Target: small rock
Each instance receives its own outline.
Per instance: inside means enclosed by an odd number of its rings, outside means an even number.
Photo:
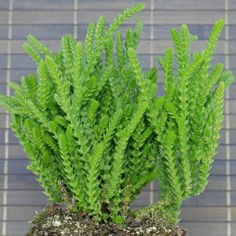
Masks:
[[[48,223],[45,224],[44,225],[43,223],[42,228],[46,228],[50,227],[50,224]]]
[[[61,222],[57,220],[53,220],[52,222],[52,226],[57,227],[61,226]]]
[[[68,220],[72,220],[72,217],[68,216],[65,216],[65,220],[70,221]]]

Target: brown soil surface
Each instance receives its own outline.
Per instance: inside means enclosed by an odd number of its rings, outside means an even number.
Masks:
[[[172,226],[168,224],[163,220],[159,220],[155,219],[155,224],[153,219],[141,218],[143,219],[138,219],[131,216],[128,218],[124,225],[120,226],[115,224],[108,223],[100,224],[96,224],[89,218],[77,213],[72,213],[68,211],[63,210],[57,206],[48,206],[41,212],[36,214],[36,215],[32,222],[34,224],[33,228],[24,236],[79,236],[77,235],[86,236],[133,236],[137,235],[142,236],[187,236],[187,232],[183,230],[176,226]]]

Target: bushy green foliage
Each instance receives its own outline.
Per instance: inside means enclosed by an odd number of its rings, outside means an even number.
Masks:
[[[149,125],[145,114],[156,90],[156,82],[150,79],[155,73],[144,75],[139,64],[135,49],[138,43],[143,23],[138,22],[135,29],[127,31],[127,39],[123,41],[121,32],[114,33],[117,28],[129,17],[133,15],[143,8],[143,4],[138,4],[124,12],[105,30],[105,18],[101,17],[96,24],[89,24],[84,44],[76,41],[69,34],[61,38],[61,50],[56,53],[51,52],[34,37],[30,35],[24,48],[37,64],[37,73],[22,78],[21,85],[14,83],[8,84],[16,93],[11,97],[1,96],[1,103],[12,115],[12,128],[30,159],[31,163],[28,168],[36,174],[48,197],[54,202],[61,202],[68,201],[75,202],[76,207],[92,216],[96,221],[111,219],[116,222],[122,221],[121,213],[126,213],[130,203],[141,190],[153,177],[153,172],[157,169],[153,162],[156,157],[157,149],[157,142],[154,138],[154,130]],[[115,48],[117,56],[112,55]]]
[[[24,48],[37,64],[37,73],[22,77],[21,84],[11,82],[9,86],[16,92],[10,97],[0,95],[0,104],[11,114],[12,128],[31,161],[28,168],[35,173],[46,194],[51,201],[73,205],[78,211],[82,211],[91,216],[96,222],[105,221],[122,222],[128,212],[130,204],[145,185],[154,180],[160,180],[160,196],[163,208],[163,217],[167,217],[169,221],[177,221],[182,201],[203,191],[206,185],[219,137],[223,116],[223,97],[225,88],[234,80],[230,71],[223,71],[223,64],[218,64],[211,70],[211,62],[216,42],[223,27],[223,21],[219,20],[212,29],[207,48],[199,53],[190,54],[190,43],[196,38],[190,34],[187,25],[182,25],[180,32],[173,28],[171,34],[175,49],[168,48],[164,57],[158,60],[164,72],[164,81],[165,95],[156,97],[157,87],[157,71],[155,67],[144,73],[140,65],[136,51],[142,29],[142,22],[137,22],[135,29],[128,29],[125,39],[120,31],[115,32],[126,19],[135,14],[143,8],[143,4],[138,4],[126,10],[114,20],[106,30],[104,17],[100,17],[97,24],[89,24],[84,43],[75,41],[70,34],[61,38],[61,49],[55,53],[49,50],[34,37],[30,35]],[[177,74],[173,69],[174,54],[176,54],[178,65]]]
[[[165,96],[161,97],[157,97],[153,106],[149,111],[150,121],[157,135],[159,150],[159,154],[157,160],[160,173],[158,177],[160,183],[161,193],[160,195],[161,201],[166,201],[170,203],[166,208],[167,218],[177,222],[179,211],[182,201],[192,196],[200,194],[205,188],[207,184],[210,171],[220,135],[219,132],[222,126],[223,116],[224,92],[227,87],[233,82],[234,78],[231,72],[223,69],[223,65],[220,62],[211,69],[212,56],[218,39],[225,23],[220,19],[215,24],[211,31],[208,42],[207,48],[201,52],[190,54],[190,48],[191,42],[196,40],[196,36],[191,35],[186,25],[182,25],[179,33],[176,29],[172,29],[171,35],[174,46],[174,50],[168,47],[164,56],[158,60],[164,72],[164,84]],[[174,74],[173,67],[174,55],[176,56],[177,62],[177,70]]]

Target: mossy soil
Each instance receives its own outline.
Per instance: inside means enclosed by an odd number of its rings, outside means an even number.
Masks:
[[[48,206],[41,212],[36,214],[32,222],[34,225],[25,236],[79,236],[77,235],[86,236],[129,236],[133,235],[146,236],[150,236],[154,235],[159,236],[187,236],[187,232],[179,228],[179,227],[168,224],[165,220],[161,219],[157,219],[147,215],[136,217],[132,214],[128,217],[125,223],[121,225],[112,224],[110,223],[96,224],[89,218],[82,214],[76,213],[66,210],[64,210],[58,206],[54,205],[52,206]]]

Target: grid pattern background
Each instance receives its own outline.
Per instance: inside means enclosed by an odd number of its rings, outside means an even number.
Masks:
[[[101,15],[105,15],[108,22],[123,9],[137,2],[136,0],[41,0],[0,0],[0,92],[9,95],[11,91],[6,87],[7,82],[20,80],[21,75],[34,71],[34,63],[23,53],[22,44],[25,40],[27,34],[31,33],[36,36],[52,49],[56,50],[59,45],[59,39],[63,34],[72,33],[76,39],[83,39],[88,22],[95,21]],[[166,46],[170,45],[169,36],[170,28],[178,26],[183,23],[187,23],[193,33],[198,34],[200,41],[194,44],[193,49],[202,49],[205,44],[211,25],[219,18],[223,18],[226,23],[225,30],[219,43],[214,61],[217,62],[221,61],[236,74],[236,0],[143,0],[146,7],[139,15],[128,21],[127,25],[132,26],[137,18],[143,19],[145,25],[139,49],[139,55],[144,68],[156,64],[156,55],[162,55]],[[221,141],[207,189],[202,195],[184,202],[182,214],[182,225],[188,228],[190,236],[236,236],[236,93],[236,82],[227,92],[225,106],[225,118]],[[26,222],[31,219],[35,211],[41,209],[47,202],[33,175],[26,170],[27,160],[14,135],[9,129],[9,115],[0,107],[0,236],[23,236],[31,225]],[[158,200],[158,185],[154,183],[145,188],[134,204],[134,207],[139,207]],[[160,79],[160,91],[162,86]]]

